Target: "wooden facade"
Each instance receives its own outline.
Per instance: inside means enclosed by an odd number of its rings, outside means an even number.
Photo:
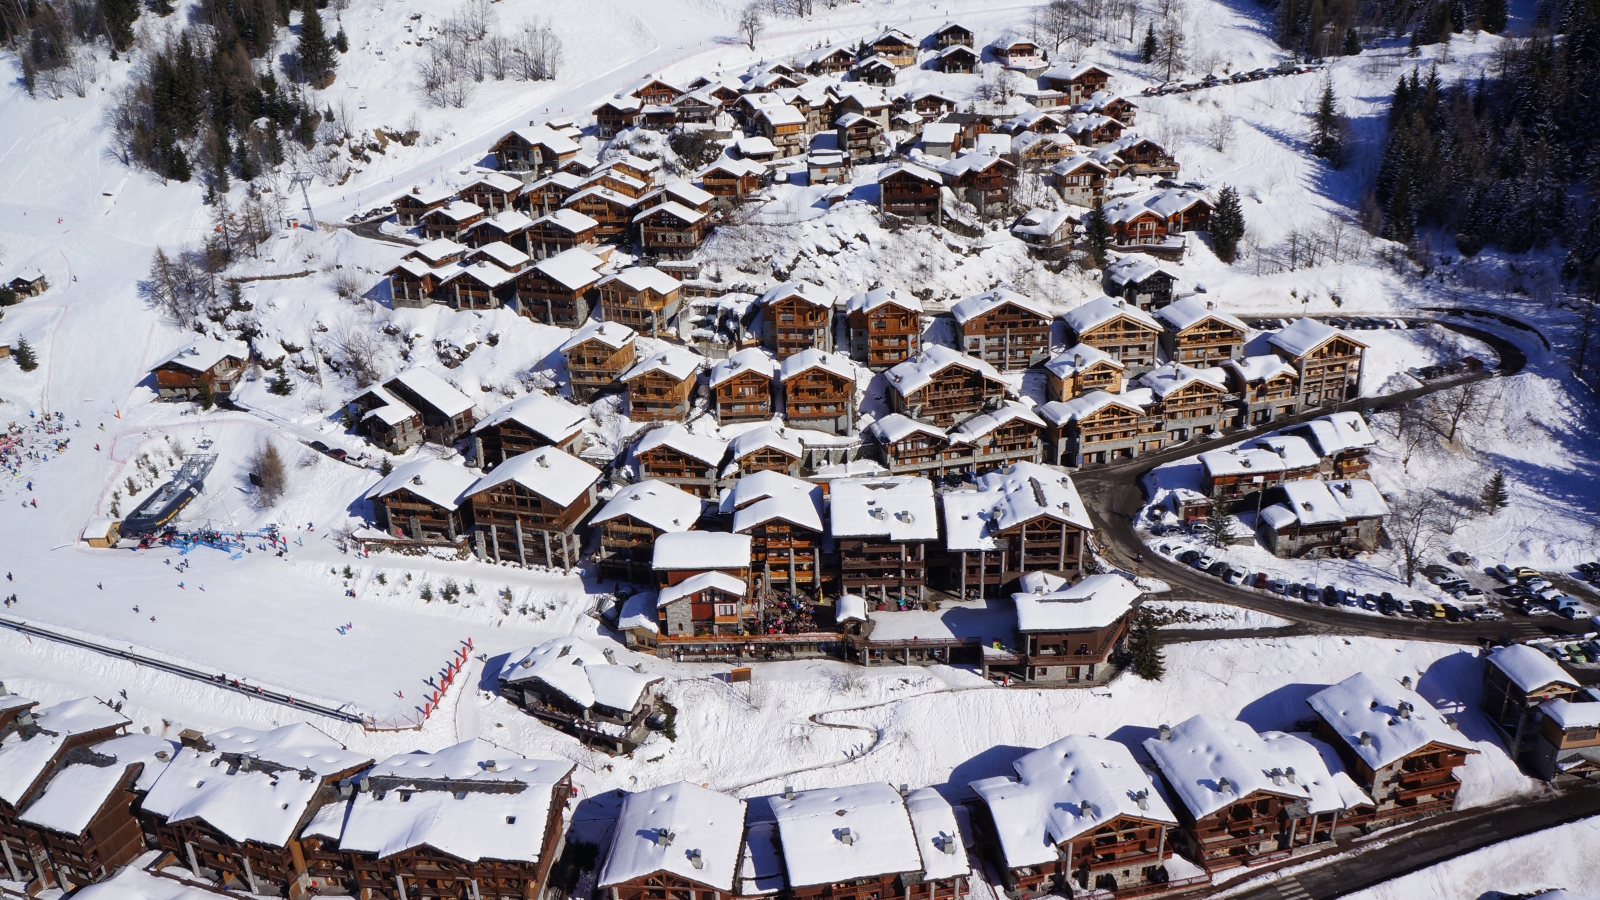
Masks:
[[[595,504],[599,472],[554,448],[545,449],[513,458],[495,470],[497,474],[517,465],[527,474],[501,479],[486,477],[489,484],[462,498],[469,507],[485,554],[495,561],[568,569],[578,564],[583,554],[583,536],[578,528]],[[566,496],[568,484],[547,484],[556,477],[566,482],[592,476],[592,480],[572,501],[564,503],[546,495]],[[558,455],[557,467],[549,468],[550,454]],[[566,468],[585,470],[568,474]]]
[[[246,360],[239,355],[225,355],[203,370],[195,368],[182,357],[161,364],[154,370],[157,393],[162,399],[181,400],[198,400],[203,392],[203,387],[208,388],[214,397],[226,399],[234,388],[240,384],[244,372]]]
[[[790,426],[846,435],[854,432],[856,417],[856,381],[843,370],[847,368],[836,356],[831,360],[821,359],[806,365],[791,365],[798,355],[785,362],[782,378],[785,419]],[[803,356],[822,356],[819,352]]]
[[[991,550],[963,550],[950,553],[954,572],[948,585],[960,591],[959,596],[1000,596],[1003,586],[1030,572],[1060,573],[1069,577],[1082,571],[1085,552],[1086,536],[1084,529],[1075,524],[1051,515],[1042,515],[994,533],[995,548]]]
[[[891,170],[879,178],[881,212],[919,222],[938,222],[942,207],[942,178],[935,173],[909,164]]]
[[[1097,348],[1125,366],[1154,367],[1157,361],[1157,349],[1161,329],[1136,317],[1120,313],[1079,332],[1069,328],[1069,339]]]
[[[641,247],[644,254],[667,259],[686,259],[694,254],[709,232],[709,219],[705,213],[686,207],[675,201],[669,201],[638,214],[635,218],[640,233]]]
[[[919,304],[890,297],[877,303],[867,302],[852,305],[847,314],[852,357],[874,371],[882,371],[917,355],[921,349],[922,316]]]
[[[941,360],[942,364],[924,383],[909,391],[903,391],[900,386],[904,379],[895,379],[895,370],[890,370],[888,399],[894,411],[915,419],[920,419],[945,427],[953,426],[958,419],[980,412],[987,406],[1004,398],[1007,384],[985,372],[979,365],[961,362],[959,356],[952,351],[948,360]],[[936,352],[932,346],[924,349],[923,357]],[[917,361],[900,364],[906,366],[920,365]]]
[[[470,507],[440,505],[405,487],[401,487],[387,493],[372,497],[375,524],[385,532],[412,540],[456,542],[467,533],[472,523]]]
[[[631,330],[608,323],[597,327],[585,338],[582,330],[565,344],[561,351],[567,366],[571,394],[574,401],[587,402],[603,393],[621,387],[620,378],[635,363],[635,348],[634,335]]]
[[[1041,355],[1048,352],[1053,319],[1048,315],[1008,300],[959,323],[962,345],[967,354],[982,359],[1003,371],[1027,369]]]
[[[1217,316],[1208,316],[1180,330],[1173,328],[1161,332],[1160,338],[1170,360],[1190,366],[1219,366],[1242,356],[1246,335],[1244,329]]]
[[[773,352],[777,359],[782,360],[806,349],[815,348],[825,351],[832,351],[832,303],[808,297],[799,287],[780,286],[761,299],[765,343]]]
[[[774,411],[775,378],[772,364],[759,349],[752,348],[735,354],[726,362],[719,362],[713,369],[710,386],[713,406],[718,422],[723,424],[747,421],[764,421],[772,418]]]

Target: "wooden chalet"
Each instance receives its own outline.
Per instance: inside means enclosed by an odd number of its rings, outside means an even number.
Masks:
[[[804,446],[782,426],[775,424],[746,431],[729,442],[729,460],[726,472],[742,476],[764,471],[784,473],[797,478],[800,474],[800,466],[806,455]]]
[[[421,234],[427,240],[447,239],[454,240],[463,240],[470,229],[488,215],[483,209],[471,203],[461,200],[456,200],[432,210],[422,217],[418,223]]]
[[[1235,399],[1227,390],[1228,376],[1224,369],[1212,367],[1197,368],[1177,363],[1167,363],[1138,377],[1135,382],[1137,386],[1150,389],[1155,402],[1149,407],[1150,414],[1161,417],[1169,444],[1226,428],[1237,427],[1239,412]]]
[[[1017,166],[1008,160],[981,152],[973,151],[939,166],[940,170],[957,196],[971,204],[981,212],[990,215],[1000,214],[1008,208],[1017,179]]]
[[[761,311],[763,323],[763,340],[780,361],[806,349],[814,348],[829,352],[833,351],[833,298],[818,286],[802,282],[788,282],[767,290],[756,302]]]
[[[922,303],[913,296],[900,294],[894,290],[881,287],[854,295],[847,302],[845,312],[849,328],[851,357],[875,372],[884,370],[916,356],[921,351]]]
[[[590,322],[577,330],[559,349],[566,363],[571,395],[576,402],[587,402],[608,391],[623,389],[620,378],[635,362],[635,334],[631,329],[614,322]]]
[[[1266,491],[1257,520],[1256,535],[1266,550],[1281,558],[1326,558],[1336,556],[1348,558],[1358,553],[1369,552],[1377,548],[1382,524],[1390,511],[1387,502],[1371,482],[1362,479],[1330,482],[1310,480],[1285,482]]]
[[[1355,398],[1360,392],[1361,370],[1367,345],[1334,327],[1308,318],[1301,318],[1285,328],[1268,336],[1269,347],[1297,369],[1301,403],[1303,407],[1334,403]]]
[[[522,197],[524,210],[534,218],[542,217],[562,208],[569,199],[588,185],[588,176],[562,171],[555,173],[528,186],[524,191]]]
[[[1118,141],[1122,136],[1125,127],[1121,122],[1108,116],[1093,114],[1069,123],[1064,130],[1071,136],[1078,145],[1088,147],[1098,147]]]
[[[121,770],[108,760],[102,781],[104,802],[86,810],[80,796],[69,796],[65,790],[42,808],[50,784],[62,768],[95,758],[84,751],[115,739],[124,732],[130,721],[105,703],[92,698],[79,698],[39,709],[33,701],[8,694],[0,695],[0,709],[10,710],[0,732],[0,826],[0,877],[22,884],[34,883],[39,888],[84,884],[112,874],[104,860],[126,854],[135,841],[142,851],[143,839],[136,825],[128,834],[124,817],[127,807],[117,810],[116,788],[126,785],[133,756]],[[106,830],[85,834],[86,828],[97,820]],[[71,805],[71,815],[54,812],[60,805]]]
[[[1099,205],[1105,198],[1105,188],[1112,174],[1108,168],[1086,154],[1075,154],[1055,163],[1050,168],[1054,184],[1065,200],[1075,205],[1091,208]]]
[[[586,409],[555,396],[541,393],[533,393],[506,404],[473,426],[473,457],[484,471],[488,471],[511,457],[550,445],[575,456],[581,448],[582,427],[589,421]]]
[[[516,260],[524,263],[529,259],[522,252],[503,244],[490,245],[505,252],[493,256],[474,259],[471,263],[450,269],[434,290],[432,298],[459,310],[489,310],[513,303],[517,300],[516,284],[517,273],[522,267]],[[516,266],[515,270],[499,265],[497,261]]]
[[[1072,309],[1064,316],[1068,341],[1095,347],[1125,366],[1137,369],[1153,367],[1157,360],[1157,348],[1162,327],[1156,319],[1126,301],[1108,297],[1102,297]]]
[[[1009,400],[1000,404],[996,409],[970,417],[947,432],[948,460],[957,464],[943,466],[941,473],[979,474],[1005,467],[1019,461],[1042,463],[1046,424],[1024,404]]]
[[[756,133],[767,138],[777,150],[777,158],[781,159],[803,155],[806,149],[808,135],[806,131],[807,119],[805,115],[790,104],[778,104],[761,108],[754,116],[753,123]]]
[[[1257,425],[1295,414],[1299,407],[1298,374],[1294,367],[1274,353],[1231,360],[1226,367],[1231,379],[1230,390],[1239,398],[1241,425]],[[1338,473],[1339,477],[1358,477],[1367,470],[1364,463],[1357,469]]]
[[[524,185],[520,179],[500,173],[488,173],[481,176],[458,191],[461,200],[479,207],[491,215],[510,210],[516,206]]]
[[[570,761],[530,760],[475,738],[433,753],[409,752],[384,760],[362,776],[350,800],[337,804],[344,821],[319,823],[318,831],[337,832],[337,848],[351,866],[350,895],[389,900],[524,900],[543,896],[563,841],[574,766]]]
[[[602,264],[600,257],[580,248],[572,248],[538,262],[517,275],[516,288],[520,313],[532,320],[555,326],[573,328],[582,326],[588,319],[590,310],[598,297],[598,284],[602,277],[597,270]]]
[[[1410,675],[1399,682],[1361,672],[1312,695],[1306,701],[1318,716],[1317,737],[1337,749],[1350,777],[1373,800],[1373,825],[1377,827],[1452,810],[1462,782],[1455,770],[1464,765],[1468,756],[1478,753],[1473,741],[1463,734],[1456,716],[1443,714],[1412,688]]]
[[[293,899],[310,896],[311,870],[301,842],[301,832],[327,805],[342,805],[340,784],[371,765],[372,758],[348,750],[310,725],[299,723],[264,731],[239,727],[187,740],[141,802],[140,813],[163,853],[198,877],[261,895],[282,893]]]
[[[877,57],[897,67],[903,68],[915,64],[917,52],[916,40],[898,29],[891,28],[885,30],[876,36],[863,42],[862,57]]]
[[[503,562],[571,568],[582,558],[583,538],[578,527],[596,503],[600,470],[555,447],[547,446],[506,459],[464,492],[463,502],[470,505],[480,556]]]
[[[601,279],[597,284],[602,317],[607,321],[619,322],[638,332],[657,337],[664,333],[675,337],[680,306],[680,281],[652,266],[632,266]]]
[[[887,608],[919,607],[927,598],[927,567],[930,547],[938,549],[939,529],[932,482],[925,477],[903,476],[833,480],[829,486],[829,525],[838,556],[840,590]]]
[[[1202,470],[1200,491],[1204,496],[1201,507],[1192,511],[1185,507],[1179,517],[1190,520],[1207,516],[1213,503],[1221,503],[1226,512],[1244,505],[1255,509],[1254,494],[1285,482],[1319,478],[1320,459],[1303,438],[1292,436],[1276,436],[1260,439],[1249,444],[1203,452],[1198,457]]]
[[[703,498],[713,498],[721,463],[727,451],[727,443],[716,438],[693,434],[679,423],[653,425],[643,430],[632,450],[639,478],[662,481],[687,493]]]
[[[705,212],[687,207],[675,200],[669,200],[635,215],[633,220],[639,229],[642,252],[648,256],[678,260],[689,258],[696,252],[710,230],[709,217]]]
[[[383,383],[383,389],[421,415],[424,439],[447,446],[467,433],[476,420],[476,414],[471,399],[430,370],[420,366],[414,366]]]
[[[1180,169],[1176,159],[1163,147],[1151,139],[1134,136],[1114,139],[1108,147],[1123,164],[1123,175],[1134,176],[1149,175],[1176,176]]]
[[[643,102],[637,98],[617,96],[609,99],[593,110],[596,123],[596,136],[608,140],[614,137],[621,131],[641,125],[643,120]]]
[[[1370,464],[1368,454],[1377,444],[1377,439],[1360,412],[1348,411],[1322,416],[1294,429],[1293,433],[1302,435],[1312,442],[1322,460],[1322,473],[1327,477],[1340,479],[1349,478],[1366,478]]]
[[[1105,269],[1102,285],[1108,296],[1123,299],[1146,311],[1158,310],[1173,302],[1173,292],[1178,277],[1177,272],[1151,257],[1141,254],[1131,254],[1111,262]]]
[[[665,534],[655,541],[652,563],[658,585],[662,587],[675,586],[704,573],[719,573],[733,578],[747,587],[750,581],[752,556],[750,536],[714,531],[691,531]],[[746,596],[746,587],[740,587],[740,596]]]
[[[515,210],[506,210],[479,221],[465,236],[467,246],[478,248],[501,242],[527,255],[531,247],[527,234],[533,225],[533,220],[521,211]]]
[[[393,453],[401,453],[425,440],[422,415],[379,384],[370,386],[352,399],[350,404],[357,419],[359,431],[374,443]]]
[[[761,595],[777,591],[796,597],[802,592],[817,596],[833,578],[824,566],[822,556],[826,533],[822,518],[822,488],[776,471],[757,471],[736,480],[724,506],[732,513],[731,532],[751,536],[753,588]]]
[[[1110,75],[1099,67],[1091,65],[1069,65],[1059,67],[1046,71],[1039,79],[1040,87],[1046,90],[1061,92],[1069,96],[1071,104],[1080,103],[1096,93],[1105,90],[1109,82]]]
[[[1580,684],[1563,667],[1535,647],[1522,643],[1493,649],[1486,660],[1480,709],[1500,733],[1511,756],[1518,760],[1533,746],[1539,727],[1539,707],[1553,700],[1579,701]]]
[[[947,74],[973,74],[981,63],[981,55],[969,46],[962,44],[956,44],[940,50],[933,61],[933,67]]]
[[[871,432],[881,446],[884,464],[892,475],[916,475],[938,478],[954,472],[969,470],[973,447],[951,439],[944,428],[915,420],[896,412],[875,420]]]
[[[437,459],[423,459],[408,462],[396,467],[363,495],[363,499],[372,502],[375,526],[393,537],[410,541],[442,542],[454,545],[466,536],[472,525],[472,509],[463,506],[464,496],[476,480],[475,474],[458,465]]]
[[[1045,365],[1048,381],[1048,394],[1052,401],[1070,400],[1094,390],[1106,391],[1114,394],[1121,393],[1126,366],[1098,348],[1085,344],[1077,344],[1054,357]]]
[[[586,179],[584,187],[601,187],[615,192],[636,201],[650,189],[647,182],[635,176],[622,165],[607,165],[594,172]]]
[[[687,93],[684,88],[674,85],[656,77],[647,76],[640,82],[629,88],[628,93],[646,103],[655,104],[663,104],[670,103]]]
[[[570,636],[553,639],[539,646],[511,652],[499,675],[501,696],[549,725],[613,754],[630,753],[646,736],[645,720],[655,708],[661,676],[644,672],[642,668],[618,665],[613,648],[583,638]]]
[[[855,432],[857,383],[855,367],[844,357],[814,348],[808,348],[786,358],[780,364],[784,417],[791,427],[816,430],[839,435],[849,435]]]
[[[1029,572],[1046,572],[1070,578],[1083,570],[1087,534],[1093,530],[1087,511],[1065,471],[1020,461],[1007,468],[974,479],[975,490],[952,491],[943,495],[946,547],[953,572],[947,576],[947,586],[959,596],[999,596],[1005,587]]]
[[[1027,297],[1014,291],[1002,287],[961,300],[952,307],[952,313],[960,330],[961,346],[968,355],[981,359],[1004,371],[1025,369],[1048,353],[1053,316],[1046,308]]]
[[[1167,242],[1169,227],[1167,219],[1151,209],[1123,200],[1117,200],[1103,206],[1115,243],[1120,246],[1158,245]]]
[[[657,595],[658,634],[670,637],[696,636],[701,637],[760,635],[760,604],[751,596],[747,579],[716,571],[710,571],[690,576],[674,584],[661,587]]]
[[[1527,757],[1528,768],[1535,774],[1546,781],[1581,779],[1592,780],[1600,767],[1600,726],[1600,702],[1573,702],[1563,698],[1546,700],[1539,708],[1540,716],[1538,737]]]
[[[454,189],[438,186],[414,186],[409,192],[398,197],[393,203],[397,222],[404,226],[411,227],[419,225],[423,217],[437,209],[444,207],[455,195]]]
[[[544,260],[572,249],[593,250],[598,244],[597,236],[598,222],[590,217],[571,209],[562,208],[534,220],[525,233],[526,250],[535,260]]]
[[[1042,254],[1051,254],[1070,247],[1076,236],[1084,214],[1081,210],[1057,210],[1034,208],[1018,218],[1010,230],[1011,234],[1030,246],[1034,250]]]
[[[1043,65],[1043,51],[1039,44],[1030,39],[1013,35],[1005,37],[993,44],[990,48],[997,61],[1010,68],[1027,69]]]
[[[199,400],[207,391],[216,399],[226,399],[241,382],[251,352],[244,343],[233,341],[221,341],[200,336],[167,357],[150,370],[154,374],[157,396],[164,400]]]
[[[1007,387],[998,370],[983,360],[963,354],[942,345],[928,344],[917,357],[890,368],[886,374],[889,389],[887,398],[893,412],[947,427],[968,415],[980,412],[988,405],[997,403],[1005,396]]]
[[[856,54],[852,48],[844,46],[830,46],[813,51],[801,57],[800,63],[810,75],[840,74],[849,71],[856,63]]]
[[[681,347],[669,346],[642,359],[620,377],[627,389],[629,402],[629,416],[635,421],[681,421],[687,418],[695,396],[698,374],[705,359]]]
[[[884,128],[878,121],[854,112],[849,112],[839,117],[834,124],[836,144],[845,157],[853,161],[871,160],[877,158],[886,147]]]
[[[975,35],[973,30],[955,22],[949,22],[933,32],[930,36],[934,46],[941,50],[954,46],[964,46],[970,48],[974,47]]]
[[[532,172],[538,174],[547,174],[556,170],[579,154],[580,148],[575,141],[547,125],[534,125],[516,129],[501,138],[491,149],[498,169],[504,172]]]
[[[1193,366],[1220,366],[1243,357],[1246,337],[1251,330],[1244,322],[1231,314],[1217,310],[1215,302],[1208,300],[1202,295],[1192,295],[1155,310],[1155,317],[1168,326],[1158,336],[1169,360]]]
[[[873,56],[860,61],[850,72],[850,80],[854,83],[878,87],[889,87],[894,85],[898,77],[898,67],[893,63],[879,57]]]
[[[1123,97],[1114,97],[1107,100],[1100,100],[1092,98],[1093,111],[1116,119],[1126,126],[1131,127],[1135,124],[1137,118],[1138,106],[1131,101]]]
[[[1344,773],[1332,774],[1315,745],[1293,735],[1277,732],[1258,734],[1243,722],[1202,714],[1173,727],[1162,725],[1156,736],[1143,743],[1179,804],[1180,831],[1173,836],[1209,873],[1285,859],[1301,848],[1332,843],[1342,826],[1347,830],[1371,812],[1371,802]]]
[[[404,308],[421,308],[432,302],[432,296],[444,276],[450,274],[448,270],[441,271],[419,259],[406,258],[385,273],[390,282],[390,295],[393,306]]]
[[[11,279],[5,286],[19,297],[24,298],[31,298],[40,296],[49,289],[49,282],[41,269],[33,268]]]
[[[602,242],[622,241],[629,235],[637,208],[637,201],[633,198],[609,188],[598,186],[589,186],[567,197],[564,206],[587,216],[596,222],[595,237]]]
[[[1142,453],[1161,449],[1166,443],[1164,421],[1148,409],[1153,403],[1152,393],[1145,388],[1118,393],[1102,390],[1092,390],[1073,398],[1047,403],[1038,408],[1038,414],[1047,421],[1046,459],[1064,467],[1076,468],[1136,457]]]
[[[755,870],[746,841],[746,801],[690,782],[679,782],[629,794],[624,798],[598,873],[599,895],[613,900],[649,900],[669,896],[693,897],[702,900],[730,900],[766,893],[753,876]]]
[[[1070,735],[1014,760],[1015,777],[997,776],[969,783],[980,802],[973,807],[975,831],[995,862],[1006,896],[1020,900],[1098,890],[1125,896],[1142,896],[1141,889],[1176,888],[1165,864],[1172,852],[1167,835],[1179,822],[1158,790],[1124,744],[1097,737]]]
[[[591,520],[590,525],[600,533],[599,550],[594,557],[602,573],[641,584],[652,584],[656,581],[652,568],[653,548],[657,540],[664,534],[690,531],[700,517],[702,510],[702,499],[659,480],[650,479],[621,487]]]
[[[937,223],[942,215],[942,196],[943,180],[940,174],[914,163],[906,162],[885,167],[878,177],[880,192],[880,209],[882,213],[922,223]]]
[[[768,798],[777,827],[790,894],[796,900],[867,900],[896,897],[918,900],[953,900],[967,895],[971,866],[950,804],[929,787],[902,794],[884,782],[798,792],[788,790]]]
[[[745,160],[738,160],[722,157],[700,172],[701,186],[720,201],[724,203],[736,201],[753,195],[760,188],[767,167]]]
[[[749,347],[713,364],[708,381],[714,411],[719,423],[724,424],[746,421],[763,421],[773,418],[777,366],[765,349]]]

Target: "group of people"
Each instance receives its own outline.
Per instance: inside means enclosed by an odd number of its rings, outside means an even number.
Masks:
[[[41,416],[30,410],[31,426],[12,421],[0,435],[0,470],[18,478],[23,476],[30,463],[48,463],[52,453],[58,455],[67,451],[71,438],[63,435],[67,428],[63,413],[46,413]],[[37,502],[28,497],[23,502],[36,508]],[[32,492],[32,481],[28,480],[27,491]],[[81,424],[75,422],[73,428]]]
[[[809,633],[817,630],[812,604],[802,600],[775,599],[766,601],[761,626],[762,633],[770,635]]]

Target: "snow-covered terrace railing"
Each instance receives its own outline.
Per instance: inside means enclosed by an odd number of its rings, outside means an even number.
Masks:
[[[803,633],[768,635],[701,635],[697,636],[681,635],[660,636],[657,643],[666,644],[703,644],[708,643],[745,644],[826,643],[840,643],[846,637],[836,632],[809,632]]]

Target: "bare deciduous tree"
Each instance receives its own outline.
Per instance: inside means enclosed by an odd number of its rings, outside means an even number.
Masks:
[[[1384,527],[1400,556],[1401,574],[1407,586],[1411,586],[1426,557],[1437,548],[1446,520],[1446,504],[1440,496],[1431,489],[1425,488],[1389,499],[1390,513],[1385,519]]]
[[[359,387],[365,387],[379,380],[381,373],[379,366],[381,345],[373,335],[371,328],[357,322],[346,320],[330,331],[326,351],[338,362],[349,369],[355,376]]]
[[[1219,153],[1225,152],[1231,143],[1234,133],[1234,121],[1232,116],[1224,112],[1212,123],[1207,132],[1208,144],[1213,150]]]
[[[760,4],[752,1],[743,7],[738,24],[738,31],[744,38],[749,49],[753,50],[756,42],[765,29],[765,25]]]
[[[1435,393],[1429,397],[1428,406],[1447,442],[1454,443],[1460,426],[1484,423],[1499,404],[1499,391],[1484,381],[1472,381]]]

